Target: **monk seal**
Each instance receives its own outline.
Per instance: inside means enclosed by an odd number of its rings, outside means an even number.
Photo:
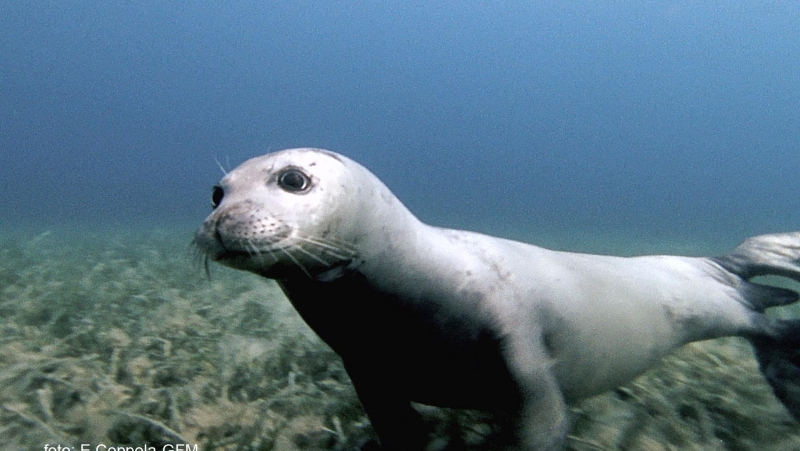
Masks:
[[[410,403],[501,412],[511,420],[510,449],[553,451],[564,447],[568,428],[567,403],[609,390],[644,372],[668,353],[688,342],[732,335],[745,336],[753,343],[761,369],[777,396],[797,419],[800,413],[800,321],[771,319],[764,314],[766,308],[794,303],[799,297],[794,291],[753,283],[750,278],[773,273],[800,281],[800,232],[758,236],[747,240],[726,256],[706,258],[673,256],[616,257],[554,251],[527,244],[471,232],[427,226],[415,217],[377,177],[356,162],[333,152],[309,148],[286,150],[250,159],[224,176],[212,192],[213,210],[197,232],[193,243],[212,261],[275,279],[302,318],[341,358],[384,450],[424,450],[426,438],[420,416]]]

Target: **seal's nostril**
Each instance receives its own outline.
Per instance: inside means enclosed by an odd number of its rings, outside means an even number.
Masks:
[[[224,192],[223,188],[216,184],[212,189],[212,200],[211,204],[213,209],[217,208],[221,202],[224,196]]]

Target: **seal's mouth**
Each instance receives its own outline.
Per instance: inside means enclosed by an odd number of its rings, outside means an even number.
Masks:
[[[230,268],[252,272],[262,275],[270,273],[279,262],[275,256],[269,253],[265,252],[238,250],[231,250],[225,249],[220,246],[210,249],[198,244],[196,239],[194,244],[203,261],[203,266],[207,275],[210,277],[210,262],[216,263]]]
[[[224,264],[224,262],[229,260],[248,259],[252,258],[254,256],[252,254],[244,251],[228,250],[224,250],[226,251],[219,252],[212,255],[207,255],[212,261]]]
[[[331,280],[341,276],[344,272],[343,268],[351,266],[356,254],[354,246],[343,242],[314,236],[304,236],[289,227],[274,228],[267,233],[254,227],[221,227],[221,223],[212,219],[204,223],[197,232],[193,240],[193,245],[204,258],[206,269],[209,262],[218,263],[231,268],[252,272],[271,279],[301,276],[326,280]]]
[[[258,267],[269,266],[278,260],[271,251],[264,251],[260,250],[254,245],[247,247],[230,248],[225,242],[217,237],[200,243],[195,239],[195,243],[200,251],[205,255],[207,259],[220,264],[238,269],[245,269],[249,270],[254,266]]]
[[[245,248],[231,248],[227,245],[218,232],[204,225],[197,232],[192,240],[192,244],[200,256],[202,256],[205,262],[206,271],[208,272],[208,262],[210,261],[238,269],[248,269],[252,264],[254,258],[259,259],[261,255]]]
[[[235,250],[231,250],[226,244],[224,239],[217,226],[215,225],[212,235],[207,237],[209,241],[213,242],[213,247],[207,254],[211,254],[213,250],[213,255],[209,255],[214,261],[222,263],[227,259],[231,259],[236,257],[243,258],[248,258],[247,252],[241,249]]]

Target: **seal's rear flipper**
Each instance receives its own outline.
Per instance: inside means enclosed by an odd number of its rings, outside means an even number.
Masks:
[[[752,309],[761,312],[768,308],[791,304],[797,301],[797,293],[792,290],[763,285],[748,281],[754,277],[768,275],[783,276],[800,282],[800,232],[762,235],[749,238],[727,255],[709,258],[725,270],[743,280],[734,284]]]
[[[761,312],[767,308],[791,304],[797,300],[797,294],[791,290],[757,284],[747,281],[754,277],[766,275],[778,275],[800,281],[800,232],[792,232],[778,234],[762,235],[749,238],[727,255],[713,258],[716,263],[729,272],[744,280],[737,286],[742,296],[754,310]],[[751,337],[751,341],[761,370],[776,396],[787,408],[796,420],[800,421],[800,319],[784,320],[768,320],[764,317],[764,335]]]
[[[751,340],[761,370],[776,396],[786,407],[796,420],[800,422],[800,320],[779,320],[776,324],[776,338],[759,337]]]
[[[762,235],[749,238],[727,255],[712,259],[728,271],[741,277],[746,280],[760,275],[775,275],[787,277],[795,280],[800,281],[800,231],[787,233]]]
[[[798,301],[798,293],[793,290],[766,285],[746,281],[742,281],[737,288],[749,307],[758,312],[764,312],[767,308],[783,306],[792,304]]]

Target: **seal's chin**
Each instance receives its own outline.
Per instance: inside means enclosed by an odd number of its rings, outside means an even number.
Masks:
[[[209,256],[212,261],[217,262],[223,264],[227,264],[231,261],[236,261],[242,259],[246,259],[250,258],[250,254],[246,252],[242,251],[230,251],[226,250]]]
[[[300,254],[290,254],[288,249],[284,255],[289,258],[278,258],[274,252],[256,253],[251,252],[226,250],[216,253],[206,255],[209,260],[235,269],[251,272],[266,278],[280,280],[299,278],[307,278],[323,282],[330,282],[343,276],[353,264],[353,260],[343,260],[331,261],[322,266],[319,262],[319,257],[310,258],[306,255]]]
[[[227,250],[215,252],[207,251],[201,248],[200,251],[205,258],[207,267],[209,261],[221,264],[221,265],[235,269],[253,272],[258,272],[262,270],[264,266],[269,266],[262,264],[256,264],[252,255],[243,251],[231,251]]]
[[[270,279],[286,279],[298,277],[306,277],[322,281],[331,281],[341,276],[351,261],[331,261],[321,266],[322,257],[311,254],[306,250],[299,252],[297,246],[289,246],[282,248],[272,248],[261,251],[255,248],[248,250],[236,250],[226,249],[217,242],[210,246],[204,246],[195,239],[195,244],[200,252],[210,261],[235,269],[251,272]]]
[[[206,233],[202,228],[195,236],[192,242],[193,245],[206,260],[206,262],[211,261],[231,268],[256,272],[260,266],[266,266],[267,262],[274,263],[275,259],[257,254],[243,249],[231,249],[227,247],[213,234]],[[260,260],[261,265],[255,263]]]
[[[254,258],[250,253],[242,251],[234,251],[226,250],[212,255],[208,255],[211,260],[217,263],[237,269],[247,269],[253,266],[253,260]]]

